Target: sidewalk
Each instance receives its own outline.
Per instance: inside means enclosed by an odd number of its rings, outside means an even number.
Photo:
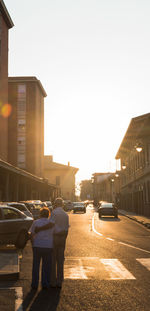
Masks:
[[[5,280],[13,280],[18,278],[19,277],[20,269],[19,260],[19,256],[18,252],[14,249],[0,248],[0,281]]]
[[[143,225],[149,229],[150,229],[150,218],[144,216],[138,215],[132,212],[127,211],[119,209],[119,211],[118,209],[119,213],[139,223]]]

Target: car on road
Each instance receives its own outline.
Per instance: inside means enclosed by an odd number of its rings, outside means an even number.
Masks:
[[[84,202],[73,202],[73,213],[75,213],[79,211],[81,211],[85,213],[86,213],[86,206]]]
[[[72,211],[73,209],[73,203],[72,202],[68,200],[64,200],[64,210],[67,211]]]
[[[106,202],[101,202],[98,208],[99,219],[100,218],[103,216],[115,216],[113,217],[118,218],[118,210],[114,203]]]
[[[32,213],[31,213],[24,203],[14,202],[7,202],[7,205],[13,207],[17,208],[19,210],[25,214],[26,216],[33,217]]]
[[[7,205],[0,205],[0,244],[3,245],[12,244],[16,246],[18,248],[24,248],[28,239],[28,231],[32,224],[33,220],[33,218],[27,216],[22,212],[15,208]]]

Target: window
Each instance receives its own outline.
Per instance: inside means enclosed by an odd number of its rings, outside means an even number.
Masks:
[[[25,145],[26,139],[25,141],[25,137],[18,137],[18,145]]]
[[[19,119],[18,122],[18,129],[19,131],[23,131],[24,133],[26,126],[26,120],[24,119]]]
[[[12,207],[14,207],[23,212],[27,210],[26,209],[23,205],[16,204],[18,205],[14,204],[15,205],[11,204]]]
[[[18,99],[17,106],[18,114],[19,116],[26,112],[26,85],[22,84],[23,85],[18,85]]]
[[[18,163],[24,163],[25,161],[25,155],[23,154],[19,154],[18,157]]]
[[[16,219],[21,218],[20,214],[15,211],[14,211],[11,209],[7,208],[3,208],[4,218],[8,220],[9,219]]]
[[[60,183],[60,176],[56,176],[56,185],[58,185],[59,187]]]

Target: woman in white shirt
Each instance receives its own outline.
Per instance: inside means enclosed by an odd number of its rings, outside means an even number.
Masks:
[[[52,252],[53,248],[53,240],[54,220],[49,220],[50,214],[50,212],[48,208],[45,207],[40,210],[40,219],[35,220],[32,225],[29,231],[31,235],[32,246],[33,250],[33,256],[32,277],[32,281],[31,286],[34,290],[38,288],[39,278],[39,274],[40,262],[42,259],[42,267],[41,278],[42,288],[45,289],[50,288],[51,272]],[[40,231],[37,233],[35,233],[35,227],[39,227],[45,225],[51,222],[51,226],[50,228],[46,230]]]

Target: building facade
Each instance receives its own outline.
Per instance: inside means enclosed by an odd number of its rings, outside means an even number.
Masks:
[[[93,198],[95,207],[97,205],[99,201],[106,201],[110,202],[114,201],[114,182],[112,177],[112,173],[108,173],[110,172],[106,173],[95,173],[92,175],[93,191]]]
[[[53,162],[53,157],[51,156],[44,156],[44,177],[48,179],[49,182],[55,185],[60,187],[60,194],[63,198],[65,200],[69,200],[74,201],[75,199],[75,174],[77,173],[78,169],[79,168],[72,167],[68,162],[68,165],[64,165],[59,163]]]
[[[119,175],[120,195],[120,208],[131,211],[141,215],[150,216],[150,113],[149,113],[132,119],[118,151],[116,155],[116,160],[120,159],[121,165],[121,170]]]
[[[46,94],[39,80],[34,77],[17,77],[9,78],[9,100],[8,97],[8,30],[13,27],[13,23],[5,5],[3,0],[0,0],[0,201],[12,201],[36,199],[49,200],[51,196],[54,198],[58,196],[58,187],[50,184],[47,180],[43,178],[44,134],[44,98]]]
[[[82,180],[80,184],[80,197],[82,201],[89,200],[93,200],[93,186],[91,178],[90,180]]]
[[[42,177],[44,172],[44,105],[44,97],[47,95],[40,81],[35,77],[9,77],[9,82],[8,95],[9,103],[13,109],[9,118],[8,129],[8,161],[12,164],[29,172],[38,176]]]
[[[8,33],[9,29],[13,27],[13,23],[3,1],[1,0],[0,3],[0,158],[6,161],[7,161],[8,149],[8,113],[9,115],[8,106]]]

